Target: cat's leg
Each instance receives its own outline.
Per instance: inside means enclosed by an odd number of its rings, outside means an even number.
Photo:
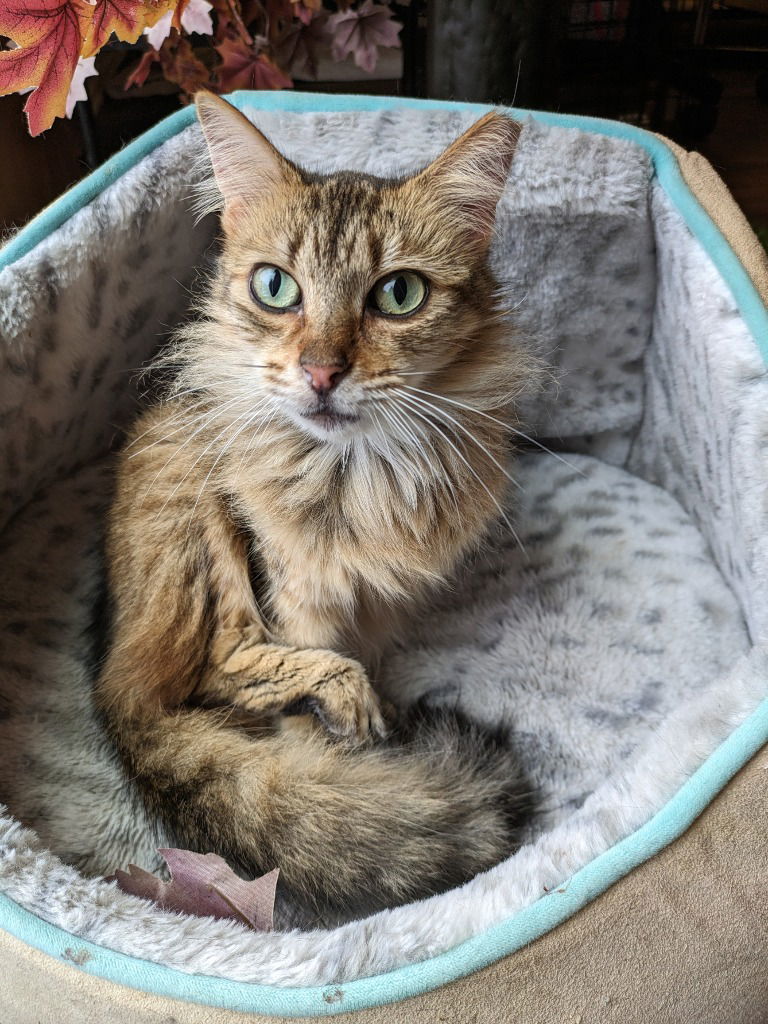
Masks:
[[[211,649],[211,666],[193,695],[193,700],[205,704],[230,704],[255,714],[284,712],[289,709],[312,711],[331,734],[358,743],[375,734],[383,738],[387,731],[378,701],[362,664],[328,650],[303,649],[267,642],[260,625],[243,628],[222,630],[214,639]]]

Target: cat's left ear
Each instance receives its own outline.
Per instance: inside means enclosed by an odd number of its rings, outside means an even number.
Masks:
[[[195,96],[197,112],[208,148],[218,189],[224,201],[224,224],[244,204],[256,202],[268,192],[281,184],[294,179],[297,173],[294,167],[250,121],[232,105],[214,94],[202,91]]]
[[[490,112],[474,124],[413,180],[424,184],[442,207],[457,212],[457,225],[479,249],[488,248],[493,230],[496,207],[504,189],[522,127],[519,123],[500,113]]]

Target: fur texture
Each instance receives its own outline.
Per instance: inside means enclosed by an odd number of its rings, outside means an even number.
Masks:
[[[206,95],[197,102],[223,201],[223,256],[201,318],[186,329],[171,358],[179,363],[170,399],[141,417],[120,465],[107,547],[114,630],[96,692],[113,738],[149,807],[186,847],[217,851],[249,873],[279,866],[283,891],[323,913],[360,912],[423,896],[460,883],[511,853],[530,798],[513,752],[497,743],[490,759],[482,736],[445,711],[410,744],[384,745],[388,725],[362,663],[373,666],[402,609],[446,577],[501,507],[511,406],[531,374],[529,360],[510,357],[487,255],[495,212],[520,129],[506,117],[488,114],[415,178],[391,181],[344,173],[323,177],[307,174],[281,156],[255,128],[225,102]],[[374,286],[403,271],[425,278],[426,299],[408,315],[384,314],[373,305]],[[253,274],[266,264],[300,282],[302,300],[284,311],[256,298]],[[283,712],[315,711],[292,723]]]

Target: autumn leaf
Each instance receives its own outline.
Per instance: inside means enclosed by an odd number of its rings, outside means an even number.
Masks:
[[[155,902],[161,909],[205,917],[236,920],[257,931],[268,931],[272,929],[276,886],[279,873],[276,869],[250,882],[237,877],[222,858],[212,853],[203,855],[184,850],[161,848],[160,852],[171,871],[171,880],[166,882],[134,865],[129,865],[128,871],[117,870],[113,877],[120,889],[127,893]]]
[[[187,38],[179,35],[175,30],[171,36],[165,40],[159,52],[159,59],[164,76],[168,81],[178,84],[185,93],[192,94],[203,87],[210,88],[211,73],[208,67],[197,57],[191,44]]]
[[[292,8],[292,13],[306,26],[319,14],[322,8],[322,0],[291,0]]]
[[[135,43],[145,28],[153,26],[168,12],[176,8],[178,0],[95,0],[92,10],[92,17],[84,43],[83,56],[93,55],[101,49],[113,34],[121,41]]]
[[[216,45],[216,49],[222,58],[222,64],[216,69],[219,91],[226,93],[240,89],[266,90],[288,88],[293,85],[292,80],[288,77],[263,53],[256,53],[253,48],[248,46],[239,38],[226,38]]]
[[[317,47],[327,41],[326,19],[324,15],[312,19],[309,24],[305,24],[294,22],[288,26],[276,45],[275,54],[281,66],[285,67],[295,78],[317,78]]]
[[[83,0],[13,0],[0,4],[0,34],[10,38],[17,48],[0,51],[0,96],[30,88],[34,89],[25,106],[30,134],[34,136],[49,128],[56,117],[64,116],[70,84],[81,53],[82,41],[93,9]]]
[[[213,31],[213,24],[211,16],[212,5],[205,0],[182,0],[172,13],[169,9],[152,27],[145,28],[143,34],[153,49],[158,50],[173,28],[191,34],[211,35]]]
[[[251,44],[253,40],[243,19],[243,14],[239,0],[212,0],[214,9],[216,13],[216,36],[219,41],[231,34],[238,35],[247,44]]]
[[[328,29],[332,36],[331,50],[334,60],[341,61],[349,54],[353,55],[356,64],[369,73],[375,69],[378,56],[378,47],[400,47],[398,35],[403,26],[394,21],[389,7],[366,0],[359,8],[340,11],[328,18]]]

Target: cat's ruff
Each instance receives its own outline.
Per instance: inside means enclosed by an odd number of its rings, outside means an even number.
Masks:
[[[703,763],[701,780],[710,778],[707,757],[753,713],[766,695],[764,522],[766,385],[763,363],[730,290],[658,181],[652,183],[645,152],[629,141],[532,123],[525,130],[498,224],[497,267],[519,320],[562,371],[527,420],[531,435],[569,437],[592,458],[572,457],[573,471],[547,456],[525,457],[530,504],[520,515],[530,563],[508,549],[509,576],[487,554],[479,566],[469,623],[461,594],[446,598],[436,625],[411,639],[412,692],[443,689],[444,700],[467,700],[481,714],[498,698],[529,734],[529,756],[550,793],[547,827],[511,860],[453,893],[325,933],[254,935],[222,923],[184,922],[184,943],[178,922],[67,868],[9,819],[3,826],[2,888],[17,904],[85,939],[200,974],[289,986],[340,983],[353,999],[360,979],[419,961],[425,973],[439,953],[449,962],[496,934],[501,945],[515,921],[578,891],[583,871],[653,819]],[[37,491],[103,451],[115,422],[131,416],[123,369],[139,365],[153,346],[157,322],[176,322],[187,300],[158,286],[170,276],[183,277],[191,253],[201,253],[211,230],[204,222],[195,233],[171,197],[180,196],[190,147],[200,143],[191,129],[165,145],[3,274],[7,376],[48,398],[35,407],[16,384],[3,425],[16,460],[13,486],[3,496],[9,516]],[[29,814],[47,845],[84,864],[93,853],[85,841],[112,812],[119,776],[88,715],[87,684],[92,645],[80,637],[95,600],[87,516],[103,486],[89,471],[30,508],[6,533],[6,564],[24,574],[35,613],[6,613],[15,657],[5,657],[0,791]],[[472,115],[386,111],[378,114],[260,115],[262,125],[290,150],[381,171],[420,164],[472,119]],[[149,858],[156,841],[138,809],[99,837],[106,860]],[[74,558],[66,598],[42,574],[31,540],[43,536],[60,545],[58,559]],[[582,658],[599,665],[582,700],[575,688],[549,701],[557,678],[585,680]],[[514,592],[526,630],[510,632],[499,612]],[[287,994],[305,1015],[331,1007],[318,991],[316,1005]],[[135,240],[136,219],[152,227],[157,245]],[[504,693],[489,695],[481,680],[503,672]],[[24,622],[36,620],[41,646],[24,644]],[[120,348],[106,343],[104,323],[125,339]],[[268,991],[254,994],[252,1007],[273,1008]],[[102,259],[100,240],[109,224],[110,260]],[[405,654],[387,669],[399,677]],[[93,393],[84,409],[78,388]],[[170,198],[161,204],[147,183]],[[528,677],[520,664],[541,666]],[[51,602],[41,616],[43,588]],[[46,696],[30,704],[36,686]]]

